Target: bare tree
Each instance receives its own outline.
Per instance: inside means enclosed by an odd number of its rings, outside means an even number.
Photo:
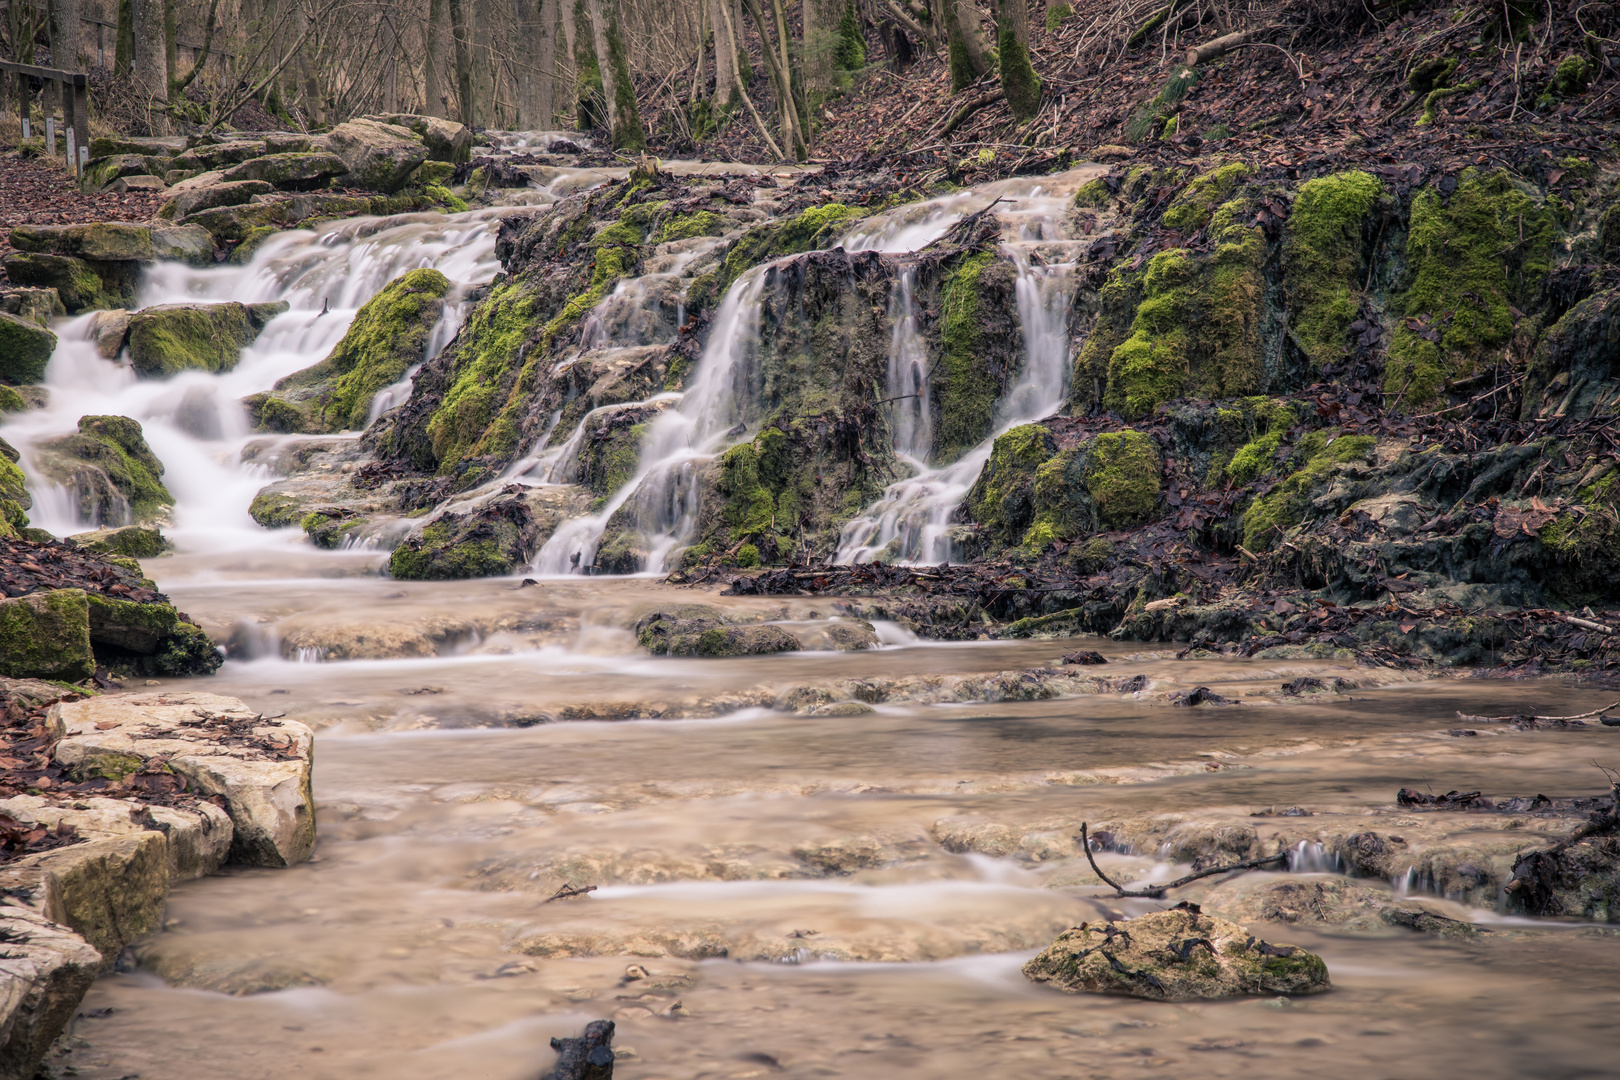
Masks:
[[[587,0],[597,61],[600,70],[612,144],[617,149],[640,151],[645,149],[646,141],[640,118],[634,81],[631,74],[619,13],[618,0]]]
[[[164,0],[134,0],[133,23],[133,57],[132,74],[139,99],[147,108],[149,129],[157,134],[167,134],[168,81],[164,24]]]

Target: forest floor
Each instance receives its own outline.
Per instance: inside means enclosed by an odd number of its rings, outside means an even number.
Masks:
[[[54,163],[23,157],[15,151],[0,152],[0,256],[11,250],[9,231],[18,225],[50,225],[110,221],[144,221],[151,218],[165,198],[161,192],[141,192],[84,194],[63,167]],[[0,269],[0,285],[6,281],[4,272]]]

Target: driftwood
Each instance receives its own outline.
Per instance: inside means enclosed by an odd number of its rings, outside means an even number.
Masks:
[[[556,900],[571,898],[588,894],[597,890],[598,886],[590,885],[579,887],[564,885],[543,903],[549,903]]]
[[[1460,710],[1456,714],[1458,719],[1464,722],[1510,722],[1526,720],[1557,723],[1581,720],[1600,716],[1612,710],[1620,708],[1620,700],[1601,708],[1583,713],[1566,716],[1526,715],[1484,716],[1464,714]],[[1566,620],[1578,623],[1580,620]]]
[[[614,1053],[610,1046],[616,1026],[612,1020],[597,1020],[586,1025],[584,1036],[563,1039],[551,1038],[551,1047],[560,1054],[556,1066],[543,1080],[612,1080]]]
[[[957,112],[950,119],[937,133],[930,133],[929,138],[947,138],[968,119],[984,107],[1004,99],[1005,95],[1002,90],[996,90],[967,103]]]
[[[1115,889],[1117,896],[1125,898],[1163,899],[1167,890],[1181,887],[1197,880],[1230,872],[1257,869],[1287,861],[1289,853],[1283,852],[1196,872],[1162,885],[1150,885],[1138,890],[1128,890],[1111,879],[1100,869],[1091,851],[1087,823],[1082,823],[1080,839],[1087,858],[1093,870],[1104,883]]]

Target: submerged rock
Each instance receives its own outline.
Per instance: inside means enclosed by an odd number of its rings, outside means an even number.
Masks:
[[[1241,923],[1264,921],[1317,927],[1348,933],[1386,933],[1404,928],[1451,938],[1474,939],[1483,931],[1476,925],[1444,914],[1435,904],[1394,896],[1388,891],[1337,877],[1293,881],[1246,875],[1211,888],[1200,896],[1201,906]]]
[[[682,618],[655,611],[641,618],[634,627],[638,642],[655,655],[706,657],[729,657],[797,651],[801,648],[799,641],[782,627],[767,624],[735,625],[708,619]]]
[[[217,303],[182,303],[158,305],[138,311],[131,317],[128,336],[131,363],[138,374],[148,378],[171,376],[185,370],[227,371],[235,367],[245,346],[252,343],[269,320],[287,309],[286,302],[247,305],[232,301]]]
[[[1026,977],[1070,993],[1098,993],[1177,1001],[1248,995],[1307,994],[1329,989],[1328,969],[1320,957],[1299,947],[1263,942],[1237,924],[1187,908],[1157,912],[1126,921],[1079,927],[1066,932],[1022,968]]]

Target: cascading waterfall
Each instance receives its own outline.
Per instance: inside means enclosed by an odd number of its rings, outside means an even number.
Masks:
[[[275,235],[246,266],[198,268],[168,262],[151,267],[143,278],[138,306],[194,301],[286,301],[291,309],[271,320],[230,372],[190,371],[165,380],[142,380],[127,364],[101,358],[90,337],[91,315],[70,319],[56,326],[59,342],[46,374],[47,408],[7,416],[3,434],[28,455],[36,442],[74,431],[81,415],[123,415],[141,422],[147,442],[165,466],[164,481],[176,501],[171,532],[186,546],[225,548],[260,545],[267,536],[246,513],[255,494],[270,478],[262,467],[240,462],[241,448],[254,436],[238,400],[324,358],[343,337],[359,308],[389,282],[413,268],[438,268],[455,286],[424,360],[429,359],[455,335],[466,306],[457,299],[466,287],[489,281],[499,268],[494,252],[495,223],[505,210],[484,210],[455,215],[427,214],[346,220],[320,230],[295,230]],[[71,491],[42,481],[38,468],[29,468],[35,523],[61,536],[115,522],[85,520]],[[373,415],[403,399],[408,382],[384,389],[374,404]]]
[[[902,452],[898,424],[896,450],[919,470],[916,475],[892,484],[869,511],[844,525],[835,561],[839,563],[869,562],[879,558],[905,563],[937,564],[951,561],[950,517],[966,496],[991,453],[995,439],[1013,427],[1045,418],[1059,408],[1065,399],[1070,368],[1067,326],[1073,295],[1073,263],[1047,265],[1034,261],[1035,248],[1026,242],[1005,245],[1017,265],[1016,296],[1026,358],[1017,383],[1005,395],[998,408],[998,422],[993,434],[954,462],[935,469],[924,465],[919,456]],[[898,322],[890,359],[892,372],[899,356],[924,353],[914,325],[903,335],[904,322]]]

